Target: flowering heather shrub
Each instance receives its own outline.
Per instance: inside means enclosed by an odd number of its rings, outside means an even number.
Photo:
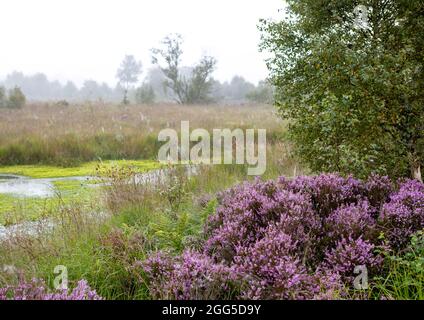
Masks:
[[[357,204],[344,205],[333,211],[328,217],[324,219],[324,226],[326,234],[326,237],[334,242],[343,238],[357,238],[362,236],[366,239],[372,239],[379,235],[374,232],[376,223],[375,219],[372,216],[372,209],[367,201],[363,201]]]
[[[244,183],[218,195],[219,205],[215,214],[210,216],[205,226],[206,241],[204,247],[196,251],[186,251],[183,255],[175,257],[159,253],[142,263],[153,296],[157,298],[196,299],[210,298],[261,299],[329,299],[351,297],[355,266],[366,265],[370,279],[385,272],[382,266],[384,251],[399,252],[404,249],[411,235],[424,228],[424,185],[416,181],[407,180],[394,183],[386,177],[372,176],[365,182],[350,177],[344,178],[334,174],[323,174],[319,176],[299,177],[291,181],[284,178],[275,181]]]
[[[390,179],[386,176],[379,176],[374,174],[370,176],[365,184],[366,194],[370,206],[374,208],[378,212],[382,204],[386,203],[389,198],[390,194],[394,191],[394,186]]]
[[[355,203],[362,199],[365,191],[365,187],[360,181],[353,178],[352,177],[344,178],[334,174],[323,174],[319,176],[301,176],[289,182],[287,182],[284,178],[280,178],[280,183],[287,186],[285,187],[294,192],[310,194],[313,207],[317,214],[322,217],[325,217],[340,206]]]
[[[381,256],[376,255],[375,250],[375,245],[366,240],[364,241],[361,237],[355,240],[350,237],[348,238],[344,238],[338,242],[335,248],[331,249],[329,248],[326,252],[323,265],[327,270],[338,273],[341,276],[348,282],[352,282],[354,278],[354,267],[363,265],[366,266],[369,271],[375,270],[381,266],[383,260]]]
[[[280,232],[275,227],[265,237],[249,247],[245,247],[241,246],[237,248],[237,254],[234,260],[237,273],[248,275],[246,290],[242,293],[244,298],[251,299],[287,299],[291,298],[295,299],[312,298],[316,290],[313,277],[309,276],[306,269],[296,255],[297,245],[290,236]]]
[[[139,265],[142,267],[150,280],[148,284],[152,296],[157,299],[177,299],[181,300],[194,299],[229,299],[233,293],[234,284],[237,280],[238,275],[230,268],[222,264],[215,264],[211,258],[203,254],[190,251],[186,251],[176,261],[162,252],[157,253]]]
[[[403,247],[408,243],[411,235],[424,227],[424,185],[417,181],[408,180],[400,185],[399,191],[391,195],[388,203],[384,204],[381,213],[379,217],[379,221],[391,245],[396,248]]]
[[[71,300],[101,300],[102,298],[97,295],[96,291],[92,290],[86,280],[80,280],[75,288],[70,292],[67,290],[59,290],[53,293],[49,293],[45,283],[40,280],[34,279],[30,282],[21,281],[17,286],[9,286],[4,288],[0,288],[0,300]]]
[[[206,226],[206,234],[210,235],[204,249],[213,255],[218,261],[222,260],[231,262],[236,252],[236,247],[248,246],[255,243],[267,234],[269,226],[275,224],[294,239],[299,241],[299,246],[304,246],[308,242],[312,241],[310,235],[320,228],[320,222],[315,215],[307,195],[279,189],[277,184],[271,181],[263,183],[257,180],[254,184],[246,183],[232,190],[221,200],[222,204],[217,210],[217,214],[211,216]]]

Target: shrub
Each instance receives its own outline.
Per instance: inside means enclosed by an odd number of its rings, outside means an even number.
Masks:
[[[0,86],[0,108],[3,108],[7,106],[7,101],[6,92],[4,87]]]
[[[379,236],[373,233],[376,222],[372,216],[370,206],[366,200],[358,204],[353,204],[346,206],[342,206],[331,213],[324,221],[324,226],[327,236],[332,239],[355,238],[362,236],[366,239],[373,239],[373,236]]]
[[[290,181],[284,178],[265,182],[258,180],[237,186],[218,195],[219,205],[215,213],[209,217],[205,227],[206,240],[203,248],[196,251],[185,251],[181,256],[155,255],[142,264],[144,275],[151,286],[151,294],[157,298],[198,299],[223,297],[223,291],[231,282],[237,290],[232,291],[231,298],[266,299],[330,299],[348,297],[364,298],[364,294],[353,289],[354,270],[356,266],[366,265],[370,279],[377,275],[384,275],[383,260],[385,252],[401,253],[409,242],[409,237],[424,227],[424,185],[417,181],[407,180],[394,183],[386,177],[371,176],[366,182],[349,177],[345,178],[334,174],[324,174],[314,177],[299,177]]]
[[[374,270],[377,268],[381,267],[382,258],[376,254],[376,246],[370,242],[361,238],[356,239],[350,238],[344,238],[337,243],[336,247],[332,249],[328,249],[325,255],[323,266],[327,269],[337,273],[349,282],[353,281],[354,277],[354,270],[356,266],[365,266],[369,269]]]
[[[163,253],[157,253],[139,265],[143,268],[149,280],[150,295],[157,299],[176,299],[180,300],[197,299],[228,299],[234,296],[234,290],[236,290],[237,274],[229,267],[222,264],[215,264],[209,256],[199,253],[190,251],[186,251],[179,258],[175,260],[171,257]]]
[[[15,87],[9,91],[9,95],[7,105],[8,108],[14,109],[18,109],[22,108],[25,104],[26,102],[26,98],[19,87]]]
[[[243,297],[249,299],[286,299],[291,298],[295,299],[312,298],[315,290],[313,277],[307,274],[307,270],[296,254],[297,250],[297,243],[288,235],[275,228],[271,230],[265,237],[251,246],[239,246],[234,261],[238,273],[247,275],[247,284],[246,289],[243,293]]]
[[[282,119],[290,119],[290,136],[294,142],[295,150],[313,171],[352,173],[359,177],[366,177],[372,172],[401,177],[408,175],[421,180],[421,168],[424,164],[423,131],[423,86],[420,77],[424,50],[420,35],[424,30],[424,15],[415,15],[424,9],[423,1],[390,1],[393,6],[382,6],[380,1],[361,1],[367,7],[361,11],[369,21],[361,23],[354,22],[359,1],[335,1],[287,0],[285,9],[288,19],[282,16],[280,21],[274,19],[263,20],[259,27],[262,33],[261,49],[271,54],[267,65],[270,72],[269,78],[276,89],[275,104]],[[367,33],[371,30],[378,30],[378,37]],[[391,19],[374,19],[388,15]],[[405,77],[411,79],[406,84]],[[397,21],[395,28],[392,21]]]
[[[409,239],[411,235],[424,226],[424,185],[416,181],[410,180],[404,183],[400,186],[399,191],[390,196],[390,201],[383,206],[379,217],[379,221],[387,238],[393,247],[403,247],[409,243]]]
[[[135,95],[136,102],[139,104],[144,104],[148,105],[154,103],[156,98],[155,93],[151,85],[145,84],[144,84],[136,90]]]
[[[0,300],[7,300],[11,299],[16,300],[101,300],[102,298],[97,295],[96,291],[92,290],[85,280],[80,280],[75,288],[70,292],[67,290],[58,290],[52,293],[49,292],[44,282],[34,278],[32,281],[28,282],[21,280],[17,286],[9,286],[4,288],[0,288]]]

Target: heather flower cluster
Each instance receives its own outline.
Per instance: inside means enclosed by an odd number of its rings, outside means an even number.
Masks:
[[[30,282],[20,281],[18,285],[14,286],[8,286],[0,289],[0,300],[102,300],[102,299],[94,290],[93,291],[85,280],[80,280],[72,291],[64,290],[58,290],[52,293],[47,288],[45,284],[42,280],[34,279]]]
[[[220,204],[215,213],[208,220],[205,226],[206,239],[202,250],[188,251],[177,257],[160,252],[139,263],[154,299],[220,299],[225,297],[236,299],[333,299],[346,297],[353,288],[355,266],[366,266],[370,278],[383,272],[383,251],[399,252],[404,249],[413,234],[424,228],[424,185],[418,181],[406,180],[394,183],[387,177],[372,176],[365,182],[350,177],[346,178],[333,174],[323,174],[318,176],[304,176],[291,180],[282,177],[275,181],[257,181],[242,184],[219,195]]]
[[[151,295],[157,299],[177,299],[181,300],[196,299],[227,299],[231,297],[231,293],[233,289],[233,283],[237,282],[237,275],[232,268],[220,263],[216,263],[208,256],[196,252],[186,251],[181,257],[174,259],[170,256],[160,252],[147,259],[141,266],[144,267],[144,271],[149,275],[151,280],[149,284]]]

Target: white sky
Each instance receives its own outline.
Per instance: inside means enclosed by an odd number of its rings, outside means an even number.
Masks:
[[[267,71],[264,61],[264,55],[258,52],[259,32],[256,27],[260,18],[280,17],[278,10],[284,6],[283,0],[35,0],[2,0],[0,8],[0,42],[0,78],[14,70],[21,71],[27,74],[43,72],[52,80],[72,80],[79,85],[86,79],[93,79],[100,82],[105,81],[114,86],[116,70],[125,54],[131,54],[143,62],[144,72],[149,68],[151,60],[149,49],[158,45],[161,39],[169,33],[181,33],[184,38],[184,64],[191,64],[198,60],[203,53],[215,56],[218,60],[218,67],[214,77],[221,81],[230,80],[233,75],[241,75],[251,82],[256,82],[266,77]]]

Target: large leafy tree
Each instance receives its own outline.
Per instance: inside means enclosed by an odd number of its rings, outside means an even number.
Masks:
[[[286,0],[287,11],[282,21],[263,20],[260,26],[262,33],[262,49],[273,53],[268,62],[272,83],[276,86],[276,104],[283,117],[290,119],[290,132],[299,153],[314,171],[336,171],[364,176],[374,172],[396,176],[410,175],[421,180],[421,168],[423,164],[424,84],[423,68],[424,42],[424,0]]]
[[[180,104],[186,104],[205,103],[210,101],[210,93],[213,83],[211,75],[215,69],[217,61],[214,57],[207,56],[203,56],[199,62],[184,73],[181,64],[181,57],[183,53],[182,46],[182,36],[178,35],[170,35],[164,38],[162,42],[162,47],[152,49],[152,60],[153,64],[158,65],[166,78],[164,83],[165,87],[171,90],[174,100]]]

